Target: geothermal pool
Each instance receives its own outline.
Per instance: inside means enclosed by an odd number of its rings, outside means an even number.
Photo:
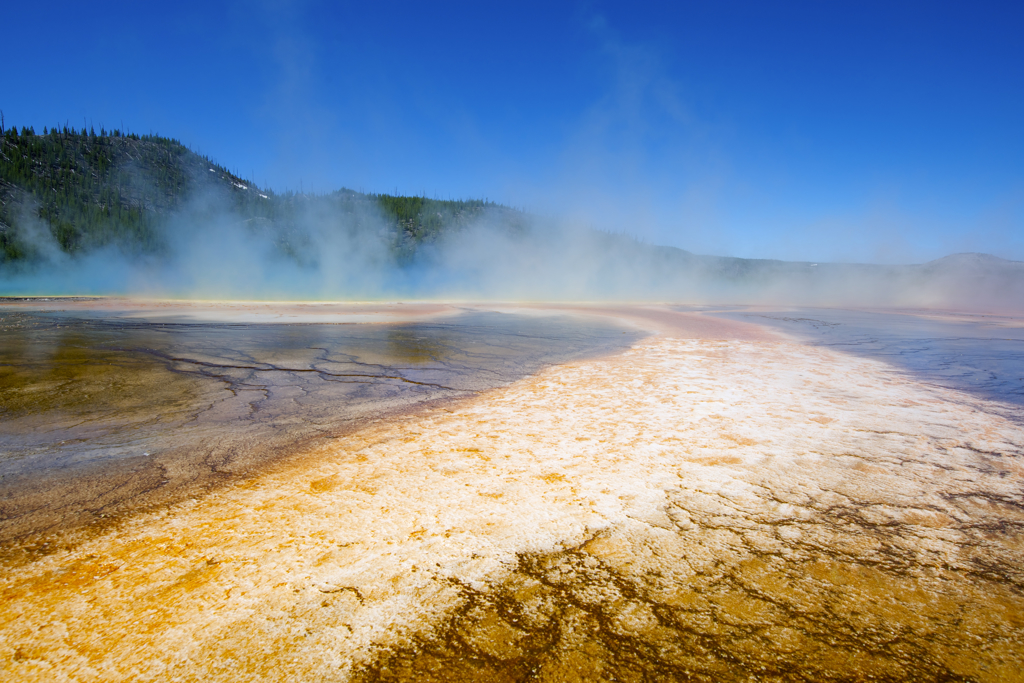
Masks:
[[[715,315],[769,326],[805,342],[859,356],[879,359],[930,384],[960,390],[998,402],[1024,406],[1024,319],[992,314],[956,314],[925,310],[911,311],[878,311],[807,309],[778,310],[734,307],[726,309],[706,309]]]
[[[321,438],[337,439],[364,424],[428,403],[468,396],[514,381],[548,365],[625,348],[640,335],[596,318],[509,315],[501,312],[451,309],[439,320],[422,311],[406,314],[397,306],[331,311],[315,306],[167,308],[123,302],[58,301],[10,303],[0,316],[0,511],[0,542],[20,537],[23,550],[29,535],[90,525],[145,507],[188,498],[257,469]],[[288,324],[272,322],[290,313]]]
[[[183,439],[181,462],[221,438],[253,463],[167,500],[127,495],[113,518],[49,524],[41,511],[5,542],[0,620],[0,672],[15,680],[179,679],[188,680],[1021,680],[1024,662],[1024,422],[1021,404],[1020,320],[915,312],[785,311],[745,308],[494,306],[316,309],[130,304],[35,304],[8,305],[3,315],[30,336],[59,320],[117,337],[135,320],[157,341],[76,344],[56,385],[46,362],[5,370],[4,465],[22,484],[5,492],[4,505],[30,482],[55,493],[71,489],[54,470],[89,471],[98,482],[142,461],[133,448]],[[265,375],[278,377],[266,391],[268,426],[229,410],[206,422],[190,420],[197,406]],[[315,363],[342,363],[383,366],[368,395],[340,393],[306,370]],[[445,329],[442,354],[432,339],[385,353],[389,329]],[[310,327],[326,319],[357,320],[328,342],[312,344]],[[197,337],[174,337],[158,327],[175,323],[208,325]],[[46,358],[40,341],[15,357]],[[65,387],[55,399],[31,393],[37,387]],[[118,388],[93,407],[94,387]],[[51,430],[33,414],[60,413]],[[293,397],[326,390],[310,407]],[[271,314],[285,322],[255,335]],[[36,511],[62,503],[36,497]]]

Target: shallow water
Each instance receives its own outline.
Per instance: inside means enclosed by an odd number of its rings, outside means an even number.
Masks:
[[[794,336],[808,343],[864,357],[879,359],[930,384],[965,391],[989,400],[1005,402],[1024,407],[1024,320],[996,316],[939,314],[934,312],[886,312],[815,308],[811,309],[714,311],[716,315],[768,326]]]
[[[483,395],[373,422],[341,439],[321,439],[279,466],[195,500],[136,515],[76,545],[4,565],[0,577],[0,675],[28,681],[107,679],[413,681],[909,680],[1002,682],[1024,680],[1024,439],[1014,403],[939,385],[908,368],[827,345],[777,339],[688,338],[667,333],[639,341],[625,352],[548,368]]]
[[[340,436],[361,423],[432,400],[459,398],[511,382],[544,366],[622,348],[638,337],[609,324],[564,316],[528,317],[476,311],[433,322],[397,324],[223,324],[130,319],[100,314],[20,311],[2,313],[0,326],[0,540],[52,528],[66,528],[149,504],[194,494],[218,482],[250,471],[306,439]]]

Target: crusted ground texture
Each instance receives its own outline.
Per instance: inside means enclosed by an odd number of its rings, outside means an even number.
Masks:
[[[661,336],[647,339],[619,356],[558,366],[449,408],[374,425],[296,458],[269,473],[202,498],[127,520],[107,533],[2,573],[0,677],[19,680],[589,680],[1024,680],[1024,430],[1010,408],[916,381],[880,362],[789,342],[684,340]]]

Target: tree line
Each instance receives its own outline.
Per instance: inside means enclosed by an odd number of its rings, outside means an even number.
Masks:
[[[353,216],[368,205],[389,225],[392,248],[397,258],[410,258],[423,245],[465,225],[491,209],[511,215],[520,213],[486,200],[446,200],[386,194],[365,194],[345,189],[324,195],[287,192],[278,194],[237,176],[207,157],[194,152],[174,138],[90,127],[77,129],[69,124],[47,127],[39,134],[31,127],[6,126],[0,114],[0,262],[30,260],[35,256],[33,240],[27,238],[31,226],[48,231],[61,250],[72,255],[112,244],[131,254],[156,253],[163,249],[161,224],[182,207],[198,187],[214,187],[233,214],[252,225],[269,224],[287,232],[288,225],[297,224],[310,210]]]

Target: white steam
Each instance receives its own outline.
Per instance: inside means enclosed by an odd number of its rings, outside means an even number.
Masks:
[[[211,188],[199,194],[163,225],[164,248],[159,254],[137,255],[109,247],[78,256],[63,254],[45,225],[27,214],[19,224],[19,238],[30,243],[40,258],[31,266],[0,268],[0,295],[72,295],[103,294],[214,299],[299,299],[322,300],[433,299],[604,301],[662,301],[686,303],[770,303],[775,304],[948,307],[993,310],[1021,310],[1024,300],[1024,264],[984,255],[959,255],[918,266],[886,266],[800,263],[698,256],[678,249],[648,245],[627,237],[570,225],[556,220],[528,219],[504,209],[487,210],[474,223],[444,231],[440,239],[421,243],[412,258],[395,257],[395,227],[380,213],[374,200],[358,197],[346,202],[300,196],[293,199],[298,205],[287,220],[245,219],[231,209],[224,195]]]

